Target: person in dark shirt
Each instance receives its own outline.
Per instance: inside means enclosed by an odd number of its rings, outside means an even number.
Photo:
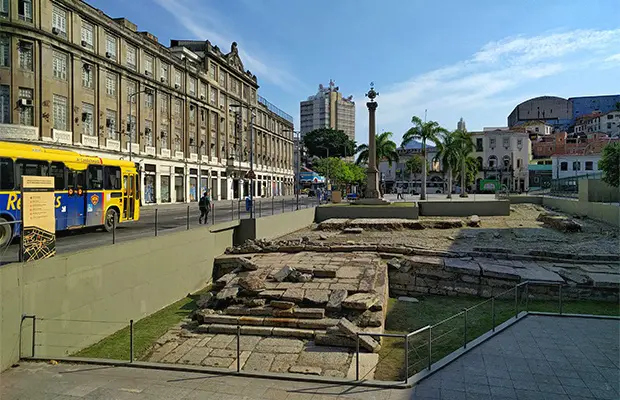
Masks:
[[[204,224],[207,224],[208,220],[208,214],[210,209],[211,201],[211,200],[208,194],[208,191],[205,191],[199,201],[199,205],[200,213],[199,224],[202,224],[204,218]]]

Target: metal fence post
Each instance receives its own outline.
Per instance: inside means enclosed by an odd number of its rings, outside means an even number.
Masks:
[[[259,210],[258,215],[260,219],[262,215],[262,200],[259,200],[258,204],[259,206]]]
[[[234,200],[231,199],[231,220],[234,220]]]
[[[464,332],[463,343],[463,347],[466,348],[467,342],[467,308],[463,309],[464,313]]]
[[[516,319],[518,316],[518,285],[515,285],[515,295],[514,299],[515,317]]]
[[[112,230],[112,234],[113,244],[117,243],[116,242],[116,217],[113,216],[112,221],[113,225]]]
[[[356,381],[359,381],[359,333],[356,333]]]
[[[212,209],[212,225],[214,225],[215,215],[214,217],[215,208],[213,203],[211,207]]]
[[[35,346],[36,340],[35,342],[36,334],[36,315],[33,315],[32,318],[33,323],[32,330],[32,357],[36,356],[35,355]]]
[[[241,199],[239,199],[237,203],[238,203],[238,218],[240,221],[241,217],[241,211],[240,207]]]
[[[525,309],[526,313],[529,312],[529,282],[526,282],[525,289]]]
[[[432,326],[429,326],[428,348],[428,369],[431,370],[432,360]]]
[[[158,236],[158,210],[156,207],[155,212],[155,236]]]
[[[133,362],[134,360],[134,323],[133,319],[131,320],[130,321],[130,362]]]
[[[492,313],[492,330],[494,333],[495,329],[495,297],[492,297],[491,301]]]
[[[409,340],[409,336],[405,334],[405,374],[404,381],[405,385],[408,381],[409,373]]]
[[[241,368],[240,361],[240,335],[241,337],[240,329],[240,325],[237,325],[237,350],[236,348],[237,354],[237,372],[239,373]]]
[[[282,206],[282,213],[286,212],[285,211],[285,200],[286,199],[282,198],[282,204],[281,202]]]
[[[272,215],[274,215],[274,210],[275,196],[272,196]]]
[[[563,291],[562,284],[560,284],[559,287],[559,314],[562,315],[563,311]]]
[[[188,204],[187,209],[187,214],[186,218],[187,226],[187,230],[191,229],[190,228],[190,207]]]

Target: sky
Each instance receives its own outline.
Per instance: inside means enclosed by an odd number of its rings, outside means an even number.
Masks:
[[[470,132],[491,126],[506,126],[507,115],[522,101],[541,95],[568,97],[620,93],[620,0],[265,0],[86,0],[112,17],[125,17],[138,25],[138,29],[151,32],[166,46],[171,39],[209,40],[226,52],[236,40],[244,66],[257,76],[261,95],[294,118],[299,130],[299,102],[316,93],[319,84],[327,85],[332,78],[345,96],[352,95],[356,104],[356,137],[358,144],[368,142],[368,116],[364,96],[373,81],[378,92],[377,131],[394,132],[393,140],[399,144],[403,133],[411,126],[411,117],[415,115],[437,121],[448,129],[456,129],[457,120],[463,117]]]

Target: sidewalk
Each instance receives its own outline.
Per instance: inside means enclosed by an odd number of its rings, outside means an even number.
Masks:
[[[141,206],[141,214],[153,213],[156,208],[163,211],[176,211],[185,210],[188,206],[196,208],[198,205],[198,201],[194,201],[190,202],[173,203],[155,204],[145,204]],[[230,206],[230,204],[237,204],[237,202],[245,202],[245,197],[240,199],[224,200],[212,201],[212,205],[216,207],[221,206]],[[283,198],[287,202],[295,199],[295,196],[277,196],[273,198],[275,202],[281,202]],[[270,202],[273,197],[265,197],[263,198],[255,197],[253,201],[257,202],[261,201],[264,202]],[[300,202],[301,202],[308,196],[300,196]]]

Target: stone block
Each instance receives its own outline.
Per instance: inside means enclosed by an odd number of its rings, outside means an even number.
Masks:
[[[237,262],[239,266],[242,270],[249,271],[254,271],[258,270],[259,266],[257,263],[247,258],[240,257]]]
[[[372,311],[368,310],[361,314],[359,319],[357,325],[363,328],[368,327],[381,327],[383,323],[383,312],[379,311]]]
[[[558,268],[556,272],[568,283],[570,284],[587,285],[593,283],[590,279],[586,274],[574,269],[570,269]]]
[[[212,292],[208,292],[205,294],[200,295],[200,298],[196,301],[196,305],[198,309],[202,309],[209,308],[212,303],[214,299],[214,295]]]
[[[285,290],[262,290],[258,295],[259,298],[272,299],[279,299],[284,294]]]
[[[305,250],[311,252],[330,252],[330,250],[331,250],[329,246],[324,246],[321,244],[308,244],[305,246]]]
[[[314,341],[316,345],[341,347],[356,348],[356,340],[346,336],[327,334],[316,334]]]
[[[342,302],[349,296],[347,290],[341,289],[331,290],[329,297],[326,307],[327,311],[336,311],[340,310],[342,306]]]
[[[470,216],[467,222],[467,225],[471,227],[480,227],[481,221],[479,216],[477,215],[473,215],[471,216]]]
[[[607,288],[612,288],[617,289],[620,285],[620,275],[616,274],[591,273],[586,274],[593,283],[594,287]]]
[[[369,293],[357,293],[347,297],[342,303],[342,307],[351,309],[360,310],[367,310],[372,306],[379,301],[379,296],[375,294]]]
[[[208,357],[204,359],[201,363],[201,365],[208,367],[224,368],[228,368],[236,361],[235,358],[230,358],[214,357],[208,356]]]
[[[238,283],[240,287],[247,291],[251,293],[257,293],[265,289],[265,282],[263,277],[258,273],[251,273],[244,277],[239,279]]]
[[[537,217],[537,221],[542,222],[547,225],[553,228],[562,232],[582,232],[582,225],[574,220],[559,214],[549,213],[542,213]]]
[[[464,294],[472,296],[477,296],[479,292],[478,288],[477,287],[473,287],[467,286],[464,284],[457,284],[451,289],[455,292],[460,294]]]
[[[236,334],[237,332],[237,327],[236,325],[216,324],[211,324],[209,327],[209,333],[216,334]]]
[[[231,287],[226,287],[218,292],[216,296],[216,299],[221,302],[229,302],[236,298],[238,294],[239,290],[239,287],[235,286]]]
[[[563,283],[564,279],[556,273],[548,270],[541,267],[536,266],[536,267],[523,268],[515,269],[515,271],[520,277],[522,281],[539,281],[550,282]]]
[[[248,358],[244,366],[243,371],[257,371],[262,372],[269,371],[272,364],[275,358],[275,354],[263,353],[253,352]]]
[[[244,300],[244,304],[248,307],[261,307],[265,306],[266,302],[267,301],[263,298],[248,298]]]
[[[214,314],[210,315],[206,315],[202,317],[202,324],[222,324],[235,325],[239,322],[239,317],[230,315],[218,314]]]
[[[444,269],[447,271],[454,272],[467,275],[479,276],[481,272],[480,265],[476,262],[472,260],[467,259],[451,258],[444,258]]]
[[[273,274],[272,278],[278,282],[282,282],[294,271],[291,267],[287,265],[280,269],[277,273]]]
[[[240,316],[237,322],[241,325],[253,325],[258,326],[263,325],[264,321],[264,317],[244,316]]]
[[[331,291],[322,289],[305,289],[303,301],[310,304],[315,305],[324,305],[328,302]]]
[[[370,336],[358,336],[359,329],[349,321],[345,318],[342,318],[337,325],[342,333],[349,337],[353,339],[359,338],[360,347],[362,347],[374,353],[378,352],[381,347],[379,343]]]
[[[337,269],[335,268],[321,268],[319,269],[315,269],[313,270],[313,274],[315,278],[335,278],[336,276]]]
[[[364,232],[363,228],[357,227],[346,227],[348,228],[344,228],[342,231],[343,234],[360,234]]]
[[[270,368],[270,372],[274,372],[279,373],[288,372],[289,368],[294,365],[298,357],[298,354],[277,354]],[[283,399],[288,395],[284,391],[282,398],[278,397],[277,399]]]
[[[287,309],[274,309],[272,315],[275,317],[283,318],[292,317],[294,316],[294,313],[293,308],[289,308]]]
[[[287,301],[298,303],[302,302],[304,298],[304,294],[305,290],[300,288],[288,288],[284,293],[281,298],[282,300]]]
[[[274,328],[267,326],[256,326],[249,325],[245,326],[241,326],[240,330],[242,335],[268,336],[272,335],[272,329]]]
[[[297,320],[297,327],[303,329],[327,330],[330,327],[334,327],[338,324],[339,320],[333,318],[311,319],[303,319],[301,318]]]
[[[413,297],[404,296],[400,296],[399,298],[398,296],[398,301],[413,303],[419,303],[419,300]]]
[[[223,288],[237,276],[238,271],[236,270],[234,271],[224,275],[215,281],[215,284],[216,288]]]
[[[325,309],[321,308],[292,308],[293,316],[298,318],[319,319],[324,318],[325,314]]]
[[[299,329],[291,328],[286,328],[274,327],[272,331],[272,336],[295,338],[310,339],[314,338],[314,330]]]
[[[270,317],[266,317],[264,321],[264,325],[266,326],[279,327],[288,327],[293,328],[297,327],[297,318],[284,318]]]
[[[293,373],[311,375],[321,375],[322,369],[318,367],[302,366],[291,366],[288,371],[288,372]]]
[[[500,265],[496,263],[486,262],[481,262],[479,263],[481,270],[482,276],[492,278],[496,278],[513,280],[520,281],[520,276],[514,268],[507,266]]]
[[[269,303],[273,308],[280,309],[289,309],[295,306],[295,303],[290,301],[277,300],[273,300]]]

